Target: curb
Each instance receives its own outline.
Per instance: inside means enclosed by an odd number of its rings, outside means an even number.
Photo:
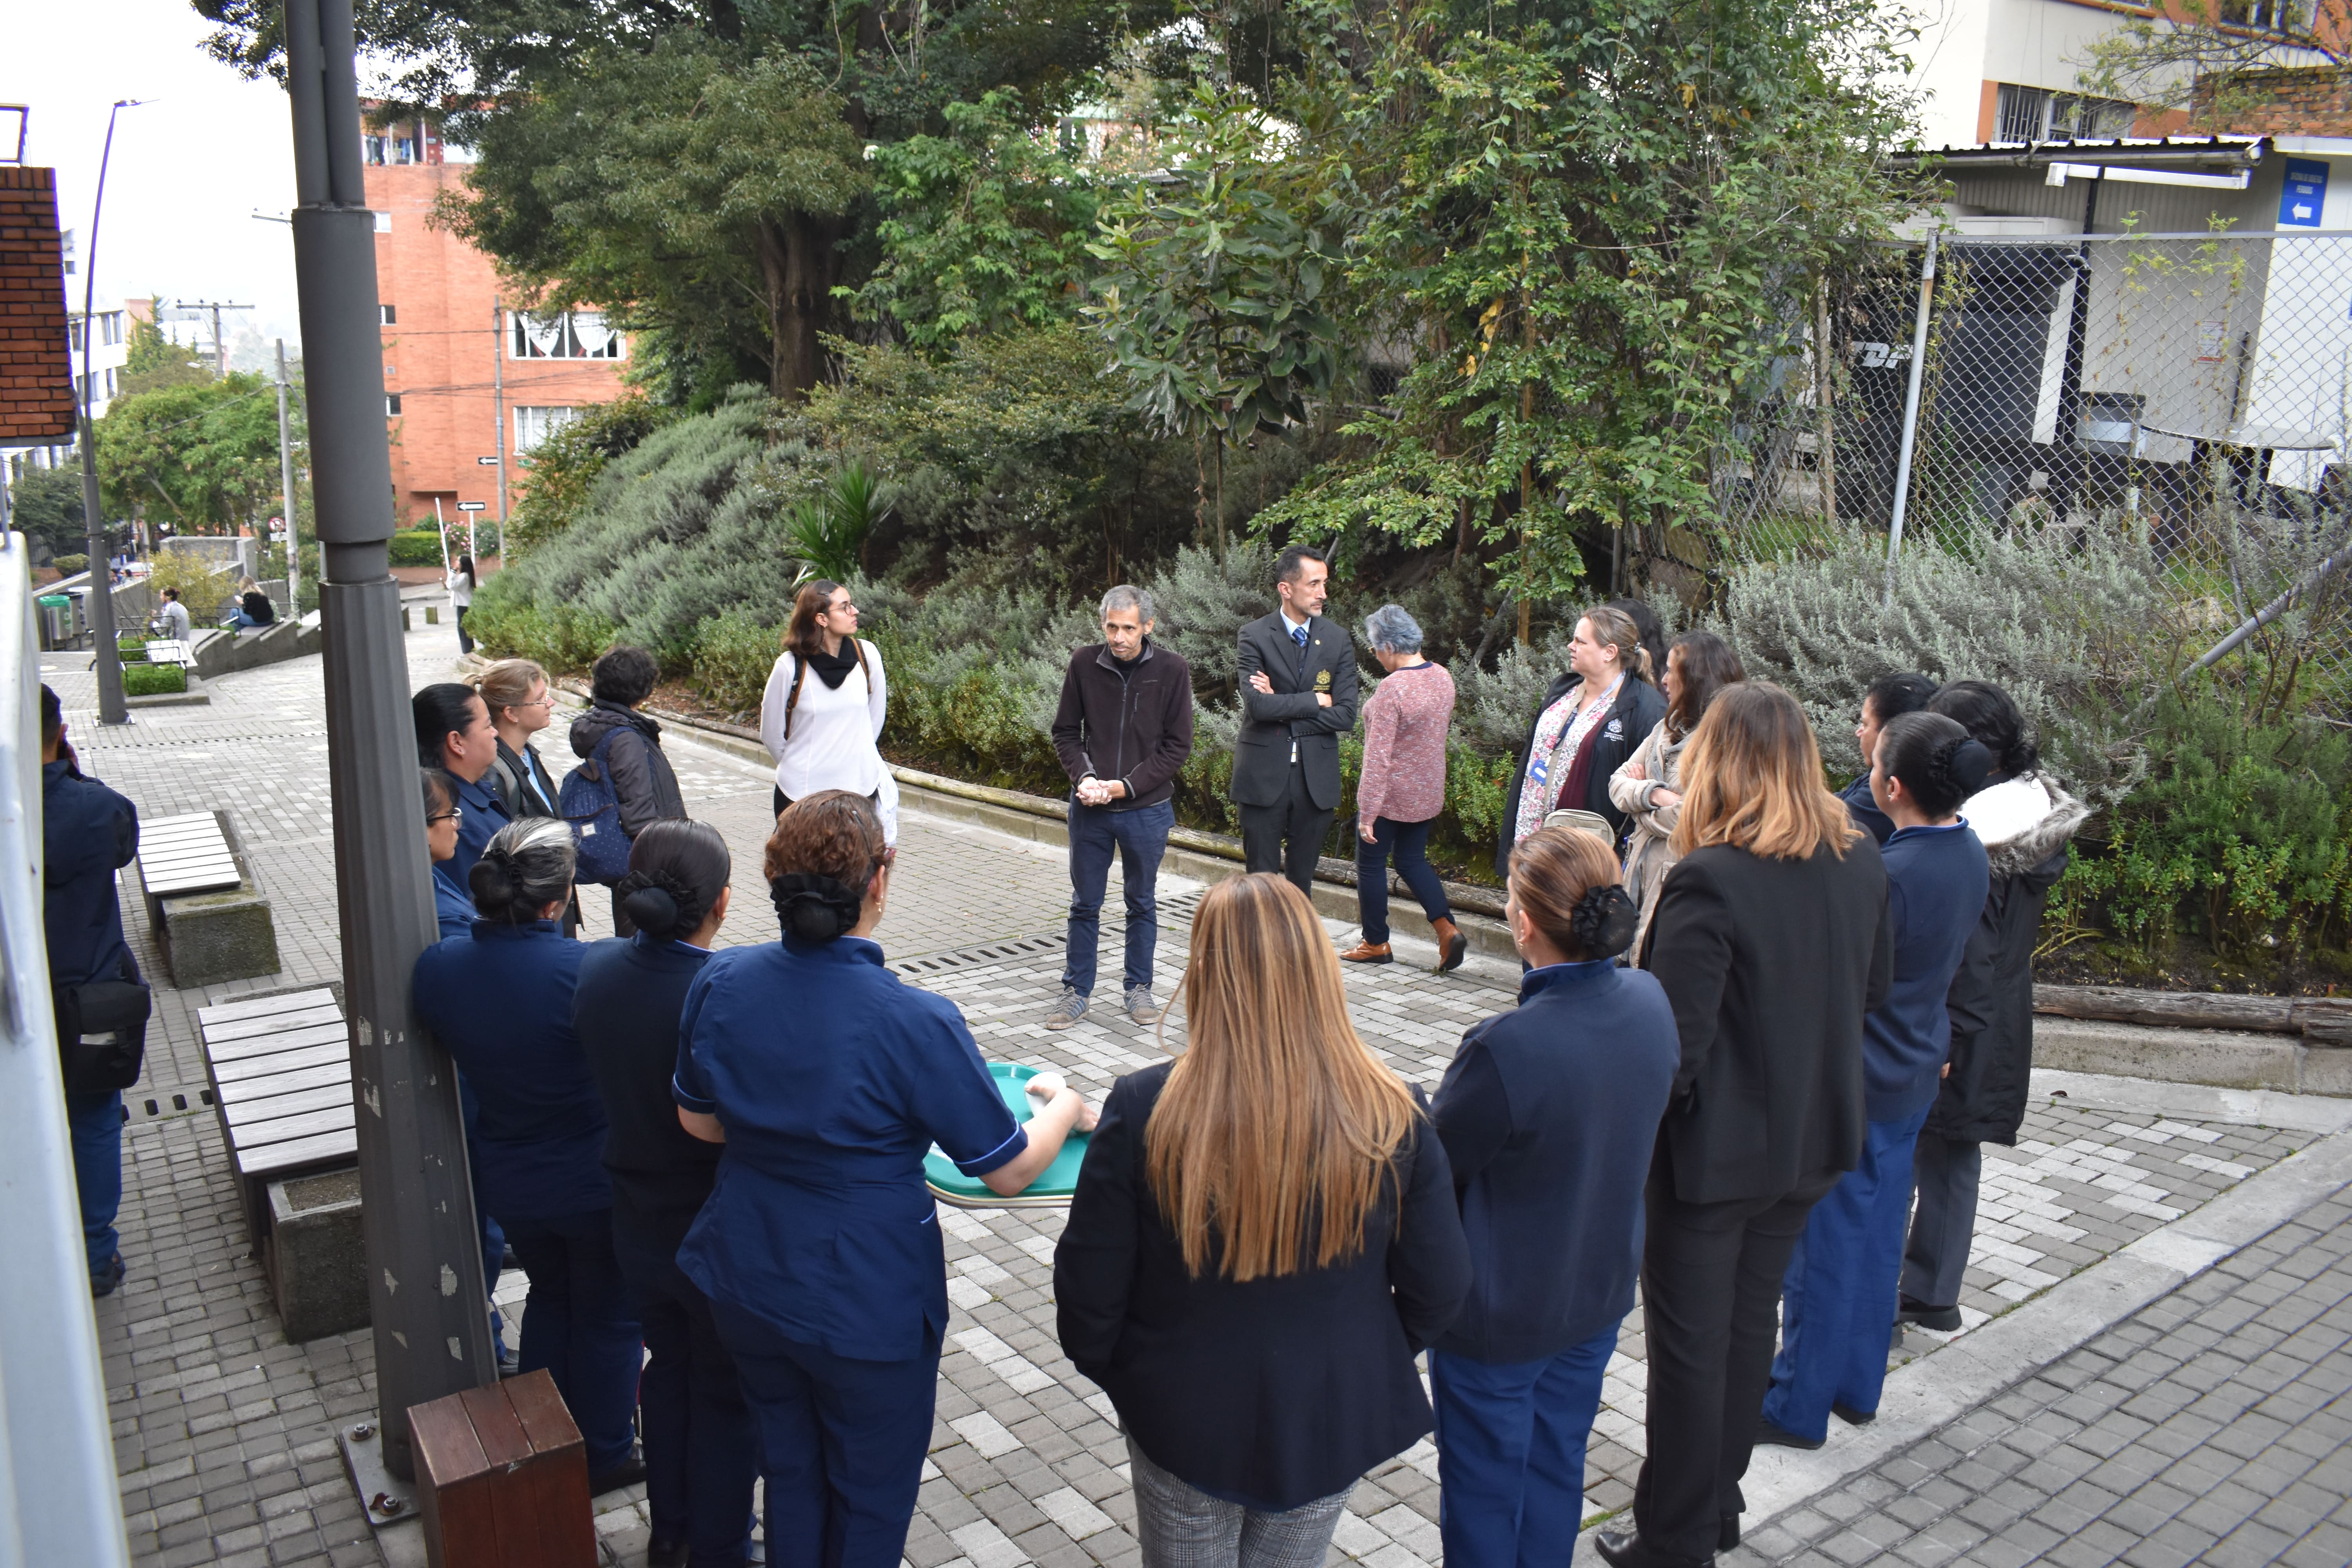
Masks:
[[[1745,1537],[1934,1435],[2352,1184],[2352,1106],[2294,1106],[2279,1095],[2235,1096],[2222,1090],[2207,1102],[2211,1118],[2325,1131],[2310,1145],[2000,1316],[1906,1364],[1888,1376],[1877,1419],[1863,1428],[1832,1424],[1831,1446],[1814,1451],[1758,1447],[1743,1481]],[[2043,1098],[2061,1086],[2072,1103],[2184,1114],[2183,1093],[2126,1079],[2037,1071],[2032,1092]],[[1580,1533],[1575,1558],[1580,1565],[1599,1563],[1591,1528]]]

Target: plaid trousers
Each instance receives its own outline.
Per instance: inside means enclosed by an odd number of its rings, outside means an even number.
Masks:
[[[1143,1568],[1321,1568],[1339,1515],[1352,1488],[1285,1511],[1264,1511],[1212,1497],[1152,1463],[1129,1436],[1127,1443]]]

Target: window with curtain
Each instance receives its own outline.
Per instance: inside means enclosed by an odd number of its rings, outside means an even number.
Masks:
[[[572,406],[531,406],[519,405],[514,408],[514,449],[517,454],[527,454],[559,429],[578,416],[580,410]]]
[[[510,312],[509,355],[516,360],[551,359],[620,359],[625,357],[623,335],[607,325],[603,312],[581,310],[551,315],[518,311]]]

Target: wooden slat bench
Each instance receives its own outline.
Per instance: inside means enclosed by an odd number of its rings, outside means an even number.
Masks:
[[[257,1242],[268,1229],[268,1184],[291,1175],[351,1165],[357,1159],[347,1025],[331,990],[320,989],[218,1005],[197,1010],[205,1064],[225,1142],[228,1146],[249,1226]]]
[[[152,899],[235,889],[241,883],[240,872],[217,817],[211,812],[152,819],[142,824],[138,859],[143,890]]]

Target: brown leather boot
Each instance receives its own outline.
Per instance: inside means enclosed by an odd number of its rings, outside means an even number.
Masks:
[[[1451,918],[1441,918],[1433,921],[1433,930],[1440,949],[1441,958],[1433,972],[1440,973],[1449,973],[1461,965],[1466,955],[1466,938]]]
[[[1387,943],[1375,944],[1360,941],[1356,947],[1340,953],[1341,962],[1352,963],[1386,964],[1393,961],[1391,946]]]

